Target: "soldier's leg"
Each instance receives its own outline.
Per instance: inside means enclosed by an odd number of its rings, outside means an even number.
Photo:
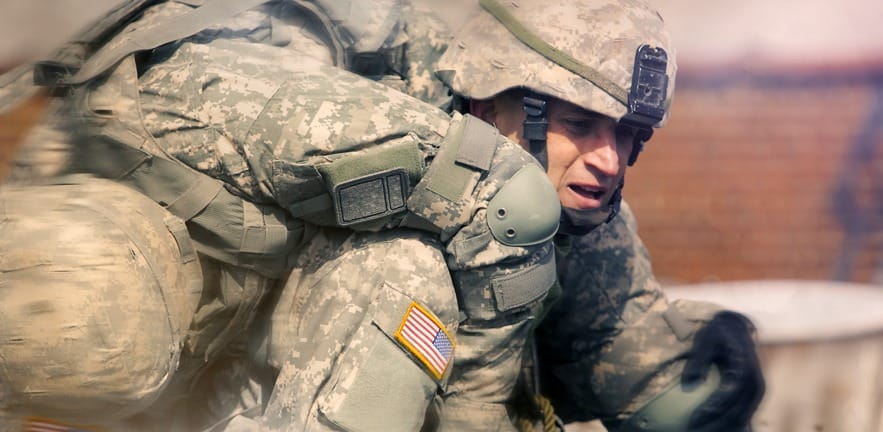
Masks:
[[[112,426],[145,409],[157,399],[176,372],[185,335],[202,287],[200,265],[183,223],[152,202],[122,186],[92,179],[79,184],[28,186],[5,186],[0,192],[0,388],[0,411],[8,428],[27,428],[26,423]]]
[[[428,405],[448,376],[452,353],[452,336],[456,331],[459,315],[452,283],[438,242],[426,234],[405,230],[377,233],[357,233],[329,230],[316,238],[302,253],[273,310],[267,348],[268,362],[280,371],[267,408],[260,422],[263,430],[354,430],[411,431],[419,429]]]

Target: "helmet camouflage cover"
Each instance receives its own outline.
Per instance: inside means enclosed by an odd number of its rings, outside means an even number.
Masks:
[[[439,62],[439,76],[456,94],[473,99],[488,99],[510,88],[523,87],[573,103],[585,109],[606,115],[618,121],[630,112],[630,92],[637,93],[632,87],[638,49],[643,46],[662,49],[667,61],[658,75],[656,92],[657,106],[665,111],[661,121],[652,121],[659,128],[667,117],[673,91],[676,66],[673,52],[661,16],[645,3],[635,0],[568,0],[552,2],[532,0],[481,0],[483,11],[464,26]],[[642,87],[640,94],[646,94],[649,90]]]

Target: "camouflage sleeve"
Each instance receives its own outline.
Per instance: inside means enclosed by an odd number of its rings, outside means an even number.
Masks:
[[[451,31],[447,24],[434,14],[424,2],[415,2],[404,9],[403,17],[404,23],[404,30],[407,36],[407,41],[404,45],[401,68],[403,77],[405,81],[405,92],[410,95],[440,108],[447,109],[450,103],[451,98],[449,90],[435,74],[437,61],[448,47],[448,42],[452,36]]]
[[[542,390],[553,402],[557,413],[567,422],[584,421],[600,418],[611,431],[621,421],[679,378],[683,365],[679,358],[690,348],[694,332],[719,309],[715,305],[693,302],[668,302],[653,274],[649,254],[637,235],[635,222],[628,206],[624,205],[622,213],[609,223],[584,236],[571,239],[570,244],[563,244],[558,267],[559,280],[563,291],[560,300],[550,311],[536,332]]]

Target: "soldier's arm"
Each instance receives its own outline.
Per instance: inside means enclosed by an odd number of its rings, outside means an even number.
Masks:
[[[633,217],[625,205],[623,214],[588,235],[575,239],[559,265],[559,276],[563,290],[562,297],[537,330],[537,340],[542,378],[542,391],[551,398],[559,415],[568,422],[600,418],[610,430],[629,431],[639,414],[657,398],[668,393],[678,386],[697,333],[720,311],[720,307],[712,304],[682,301],[668,302],[653,274],[648,253],[638,237]],[[689,414],[704,398],[683,404],[682,416]]]

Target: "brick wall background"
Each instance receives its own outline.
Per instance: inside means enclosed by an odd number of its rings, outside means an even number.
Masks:
[[[766,73],[733,78],[713,72],[699,72],[681,69],[671,120],[666,128],[659,130],[627,177],[626,196],[638,217],[643,238],[653,256],[656,272],[662,281],[671,284],[728,280],[781,278],[788,279],[839,279],[860,282],[880,281],[876,272],[883,257],[883,130],[883,75],[870,70],[808,74]],[[13,150],[24,132],[44,109],[47,99],[38,97],[16,110],[0,116],[0,176],[4,175]]]
[[[735,78],[684,71],[680,77],[670,124],[656,135],[627,179],[626,194],[638,217],[642,236],[654,257],[655,268],[660,277],[672,283],[769,278],[808,279],[838,279],[864,282],[873,281],[883,254],[883,115],[880,111],[882,80],[869,70],[812,74],[766,74]]]

